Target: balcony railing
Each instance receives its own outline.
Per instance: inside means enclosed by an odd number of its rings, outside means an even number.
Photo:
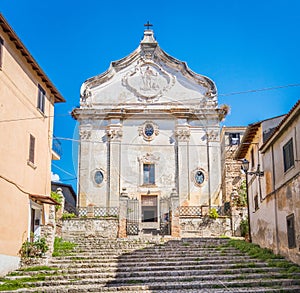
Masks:
[[[201,217],[202,215],[202,210],[201,206],[180,206],[179,209],[179,215],[182,217]]]
[[[119,208],[117,207],[103,207],[89,206],[87,207],[81,207],[77,208],[77,215],[80,217],[88,217],[86,216],[95,217],[117,217],[119,214]]]

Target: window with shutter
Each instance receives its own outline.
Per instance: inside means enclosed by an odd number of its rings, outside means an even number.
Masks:
[[[293,165],[294,167],[294,161],[293,144],[293,139],[290,139],[283,147],[283,153],[284,167],[284,171],[286,171],[292,167]]]
[[[43,114],[45,111],[45,94],[46,94],[43,88],[39,85],[38,86],[38,98],[37,107]]]
[[[2,65],[3,55],[3,44],[4,42],[2,38],[0,36],[0,71],[2,69]]]
[[[30,161],[33,165],[34,164],[35,152],[35,138],[34,136],[30,134],[29,152],[29,163]]]

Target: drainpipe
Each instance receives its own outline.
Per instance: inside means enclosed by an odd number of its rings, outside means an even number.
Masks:
[[[246,179],[246,188],[247,204],[248,220],[248,225],[249,241],[251,244],[252,240],[251,227],[250,222],[250,207],[248,186],[248,173],[246,170],[245,174],[246,173],[245,175]]]
[[[276,183],[275,176],[275,170],[274,157],[274,153],[273,144],[271,148],[272,160],[272,180],[274,196],[274,204],[275,222],[275,230],[276,248],[276,253],[280,252],[279,251],[279,243],[278,226],[278,221],[277,204],[277,192],[275,188],[275,181]]]
[[[187,173],[188,179],[188,200],[190,200],[190,164],[189,159],[190,155],[189,142],[188,140],[187,145],[187,162],[188,160],[187,164],[188,174]]]
[[[209,146],[209,139],[208,132],[206,132],[207,146],[207,163],[208,163],[207,167],[208,177],[208,188],[209,204],[209,211],[211,208],[211,194],[210,177],[210,163]]]

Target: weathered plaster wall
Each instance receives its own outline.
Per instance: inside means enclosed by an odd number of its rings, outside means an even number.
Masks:
[[[181,233],[180,234],[181,237],[213,237],[228,236],[232,236],[231,225],[230,218],[226,217],[220,217],[216,219],[211,219],[207,217],[199,218],[194,218],[188,217],[190,218],[179,217],[179,221]]]
[[[107,218],[103,219],[99,218],[82,218],[80,219],[69,219],[63,220],[62,225],[62,238],[68,240],[72,240],[77,239],[81,237],[96,237],[103,238],[116,239],[118,235],[118,230],[119,220],[115,218]]]
[[[300,139],[298,134],[300,130],[300,118],[298,113],[292,114],[295,116],[290,116],[286,123],[284,123],[280,132],[276,132],[270,144],[263,150],[263,154],[261,162],[261,169],[264,170],[264,175],[261,179],[261,194],[259,187],[258,180],[250,179],[250,197],[251,229],[253,242],[265,247],[271,248],[275,252],[283,255],[296,263],[300,264],[300,200],[299,196],[300,192],[300,172],[299,151]],[[292,165],[288,170],[284,170],[283,148],[289,140],[293,140],[293,153],[294,159]],[[289,247],[288,240],[287,216],[294,215],[294,228],[296,243],[296,247]],[[259,195],[258,208],[255,212],[254,205],[254,195]]]

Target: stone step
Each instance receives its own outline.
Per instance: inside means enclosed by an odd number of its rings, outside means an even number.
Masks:
[[[212,290],[224,290],[222,292],[230,291],[231,292],[240,292],[240,289],[244,289],[247,288],[248,293],[250,289],[254,290],[251,292],[257,292],[257,288],[267,287],[268,288],[281,289],[277,292],[290,292],[290,289],[295,290],[300,288],[300,281],[292,279],[277,279],[267,278],[263,279],[259,278],[254,279],[232,280],[223,280],[217,279],[207,280],[191,278],[185,278],[185,280],[179,280],[163,282],[154,282],[140,283],[136,280],[125,280],[125,284],[119,280],[115,280],[104,283],[100,280],[95,279],[73,280],[62,281],[60,284],[53,282],[38,282],[30,284],[37,286],[29,290],[24,289],[18,292],[24,292],[28,291],[35,292],[103,292],[147,292],[144,290],[152,290],[149,292],[161,292],[161,290],[168,292],[175,292],[173,291],[182,289],[189,290],[197,290],[194,292],[199,292],[199,290],[209,289],[209,293]]]
[[[80,273],[69,273],[66,275],[59,275],[55,274],[46,277],[47,282],[50,281],[54,281],[78,279],[93,279],[102,280],[104,283],[108,280],[114,280],[118,281],[123,280],[122,282],[126,282],[127,279],[138,281],[142,283],[146,283],[159,280],[162,281],[169,281],[174,278],[178,281],[188,278],[206,280],[212,279],[225,280],[239,280],[245,278],[245,273],[248,280],[249,279],[261,278],[264,276],[270,278],[270,277],[280,279],[282,276],[282,271],[279,270],[275,271],[268,270],[266,274],[261,268],[261,270],[250,272],[251,271],[225,270],[204,270],[206,271],[193,270],[185,271],[187,270],[180,271],[176,270],[165,272],[167,271],[138,271],[120,272],[117,270],[114,272],[95,272],[93,273],[88,271]],[[298,273],[298,279],[300,276]]]
[[[267,262],[252,258],[236,249],[227,246],[228,239],[194,239],[172,240],[164,243],[158,237],[153,243],[133,240],[116,240],[88,239],[82,238],[81,243],[70,256],[53,258],[47,265],[58,270],[51,271],[23,272],[24,276],[37,276],[42,273],[46,274],[45,280],[32,283],[36,288],[20,289],[19,292],[68,292],[72,293],[79,292],[169,292],[240,292],[300,292],[300,274],[288,274],[285,268],[268,266]]]
[[[234,255],[230,255],[214,254],[210,255],[188,254],[185,255],[181,254],[173,254],[168,254],[170,255],[162,254],[146,254],[145,256],[141,255],[132,254],[124,255],[107,255],[109,256],[101,255],[96,255],[92,254],[88,255],[82,255],[63,257],[53,259],[48,263],[55,263],[78,262],[88,262],[101,261],[106,262],[118,260],[120,262],[129,261],[129,260],[146,262],[151,261],[151,262],[162,259],[169,261],[173,261],[174,259],[180,261],[194,260],[199,262],[203,261],[207,262],[211,261],[224,260],[224,261],[231,260],[240,261],[251,260],[251,256],[246,256],[242,254]]]
[[[90,246],[102,248],[106,249],[125,248],[141,248],[149,246],[157,245],[165,245],[166,247],[179,246],[179,245],[184,246],[194,246],[199,248],[202,247],[206,248],[219,246],[221,245],[225,245],[228,243],[228,239],[215,239],[214,241],[210,241],[205,238],[186,239],[180,240],[168,240],[149,242],[145,241],[137,242],[128,240],[124,241],[102,240],[97,239],[91,240],[85,238],[81,238],[83,239],[77,240],[72,241],[76,243],[78,247],[85,247]]]
[[[87,253],[91,254],[92,252],[93,254],[112,255],[117,253],[119,254],[134,253],[142,255],[143,254],[150,254],[154,252],[158,253],[157,252],[166,254],[170,254],[174,253],[183,254],[189,253],[190,254],[216,254],[225,253],[234,254],[238,253],[241,254],[238,250],[234,249],[199,249],[192,247],[185,248],[181,247],[176,247],[167,249],[163,247],[154,247],[150,248],[145,248],[140,250],[116,249],[112,250],[98,249],[84,249],[86,250],[81,249],[79,250],[75,249],[72,253],[79,253],[83,254]]]
[[[241,274],[239,273],[248,274],[246,273],[255,274],[270,274],[284,273],[281,268],[273,267],[242,268],[204,269],[200,270],[198,269],[196,270],[194,266],[189,267],[177,268],[176,267],[176,271],[170,269],[170,267],[160,268],[160,267],[156,270],[151,270],[151,268],[147,268],[147,270],[135,270],[137,271],[132,270],[116,268],[95,268],[81,269],[77,268],[73,269],[66,269],[54,271],[23,272],[21,271],[18,273],[21,275],[30,277],[41,273],[49,275],[50,280],[53,276],[54,279],[65,278],[74,278],[79,275],[84,275],[87,277],[90,275],[95,275],[113,277],[117,275],[120,276],[135,276],[133,275],[142,276],[144,275],[149,276],[157,276],[166,275],[170,272],[171,275],[177,274],[180,275],[189,275],[193,274],[200,275],[210,275],[208,274],[216,275],[220,275]],[[12,279],[15,277],[7,277]]]
[[[104,267],[108,266],[112,267],[125,268],[137,268],[141,270],[151,267],[150,268],[154,269],[158,267],[178,267],[193,266],[199,269],[204,268],[208,268],[213,269],[219,266],[228,267],[242,267],[253,266],[262,267],[267,266],[267,264],[255,259],[250,262],[247,259],[241,260],[238,263],[233,260],[210,260],[205,263],[194,260],[179,260],[175,259],[171,261],[167,261],[163,260],[162,261],[154,260],[146,262],[126,261],[117,261],[113,262],[109,261],[96,261],[98,260],[87,262],[73,262],[65,263],[67,262],[55,263],[51,263],[52,266],[59,268],[71,268],[78,267],[83,268]]]

